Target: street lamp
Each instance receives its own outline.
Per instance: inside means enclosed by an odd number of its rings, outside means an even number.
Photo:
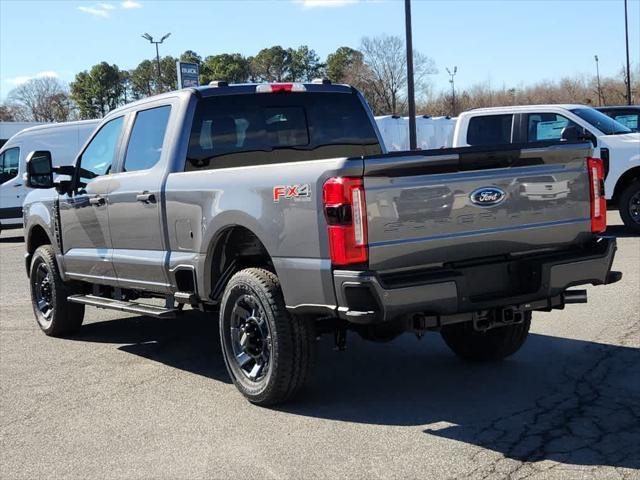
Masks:
[[[630,105],[632,104],[631,99],[631,84],[630,71],[629,48],[628,26],[627,5],[627,0],[624,0],[625,27],[626,54],[626,71],[627,75],[626,76],[627,104]]]
[[[170,33],[165,34],[159,41],[154,41],[153,37],[149,33],[144,33],[141,37],[151,42],[149,43],[155,44],[156,51],[157,71],[157,85],[160,86],[161,82],[161,69],[160,62],[159,49],[158,45],[164,43],[162,42],[172,34]]]
[[[447,66],[446,70],[450,77],[449,81],[451,85],[452,91],[452,112],[451,117],[455,116],[455,87],[454,78],[457,72],[457,66],[454,66],[453,71],[453,73]]]
[[[598,100],[598,106],[602,106],[603,101],[602,97],[602,93],[600,80],[599,69],[599,59],[597,54],[595,55],[594,55],[596,66],[597,80]]]

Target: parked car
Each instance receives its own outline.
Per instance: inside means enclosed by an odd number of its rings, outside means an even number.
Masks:
[[[22,204],[29,190],[25,185],[22,177],[25,172],[25,159],[30,152],[45,149],[50,151],[57,162],[70,164],[74,160],[81,147],[99,122],[98,120],[82,121],[43,125],[29,128],[21,131],[10,138],[0,149],[0,229],[21,228],[23,223]]]
[[[640,105],[628,105],[626,106],[615,106],[599,107],[596,109],[609,116],[618,122],[624,125],[634,132],[638,132],[640,123],[639,121],[640,113]]]
[[[25,201],[26,261],[34,313],[40,328],[51,337],[70,334],[81,326],[86,305],[160,317],[181,315],[181,305],[219,313],[219,331],[225,365],[236,387],[253,403],[265,405],[286,401],[301,388],[309,376],[317,335],[332,333],[338,348],[344,348],[347,331],[354,331],[369,340],[387,341],[404,332],[440,331],[452,351],[470,360],[495,360],[514,354],[526,340],[533,311],[546,311],[586,300],[586,290],[569,289],[578,285],[614,283],[622,274],[610,271],[616,247],[615,238],[598,235],[606,229],[606,206],[601,189],[604,173],[601,159],[593,159],[591,144],[549,142],[516,149],[510,145],[393,153],[385,153],[372,115],[357,89],[327,83],[231,85],[223,83],[150,97],[108,113],[71,167],[51,168],[51,151],[32,152],[26,180],[36,189]],[[544,202],[544,215],[523,206],[522,198],[505,194],[513,179],[549,175],[570,186],[566,203]],[[72,172],[72,181],[54,182],[54,172]],[[438,214],[418,215],[421,201]],[[163,299],[163,306],[148,302],[147,298]]]
[[[527,199],[534,202],[540,202],[552,200],[564,200],[568,198],[570,191],[569,180],[558,181],[553,175],[538,176],[524,177],[515,179],[514,184],[518,186],[518,194]]]
[[[473,110],[460,114],[454,134],[453,147],[477,146],[497,144],[517,144],[584,139],[591,141],[594,148],[593,154],[604,161],[606,179],[605,184],[605,195],[612,205],[617,205],[626,227],[640,233],[640,133],[635,132],[604,114],[592,108],[579,105],[531,105],[488,108]]]

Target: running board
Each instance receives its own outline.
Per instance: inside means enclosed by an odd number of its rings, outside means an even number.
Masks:
[[[127,301],[111,299],[93,295],[72,295],[68,297],[68,301],[81,304],[92,306],[99,308],[116,310],[131,313],[159,318],[172,318],[180,311],[176,309],[168,309],[163,307]]]

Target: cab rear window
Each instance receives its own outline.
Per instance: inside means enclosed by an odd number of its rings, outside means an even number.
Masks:
[[[381,149],[370,120],[359,98],[354,94],[308,93],[276,93],[272,94],[248,94],[210,97],[200,101],[196,110],[190,138],[185,170],[209,169],[262,164],[379,154]]]
[[[511,135],[513,119],[513,114],[506,114],[502,115],[489,115],[472,117],[469,122],[467,133],[467,143],[472,146],[477,145],[488,145],[507,144],[511,143]]]

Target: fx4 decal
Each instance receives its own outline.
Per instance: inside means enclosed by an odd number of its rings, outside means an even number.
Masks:
[[[311,188],[309,184],[301,184],[297,185],[279,185],[273,187],[273,200],[276,204],[282,199],[306,200],[309,199],[310,201],[311,193]]]

